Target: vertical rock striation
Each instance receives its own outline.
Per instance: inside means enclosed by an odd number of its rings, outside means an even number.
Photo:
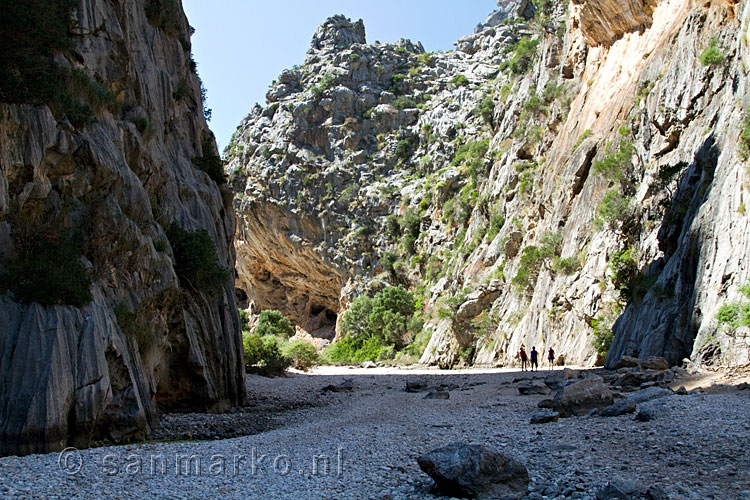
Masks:
[[[0,103],[0,266],[0,275],[7,275],[30,236],[53,242],[70,233],[75,238],[80,260],[90,278],[90,298],[75,306],[58,299],[45,306],[7,291],[0,296],[0,453],[48,452],[70,445],[80,447],[103,441],[118,442],[146,438],[158,421],[158,409],[220,410],[244,402],[244,371],[233,284],[228,278],[212,288],[190,282],[177,254],[174,237],[167,234],[173,222],[187,232],[206,230],[216,252],[209,248],[213,264],[232,271],[235,257],[232,242],[236,222],[223,187],[203,170],[217,154],[215,142],[202,113],[201,86],[190,56],[190,29],[179,1],[139,1],[81,0],[74,10],[71,47],[54,55],[57,66],[81,83],[68,89],[81,108],[93,109],[89,118],[77,119],[70,109],[42,102],[37,105],[8,102]],[[17,289],[18,283],[6,283],[6,288]]]

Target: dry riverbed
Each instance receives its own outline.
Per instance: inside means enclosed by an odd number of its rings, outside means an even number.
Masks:
[[[596,498],[596,491],[611,481],[631,480],[645,488],[658,488],[673,499],[750,499],[750,391],[737,388],[741,382],[747,382],[747,372],[735,372],[730,377],[709,374],[676,381],[673,387],[684,386],[692,392],[672,395],[638,405],[654,417],[648,422],[638,422],[632,414],[615,417],[572,417],[545,424],[530,424],[530,418],[545,395],[520,395],[517,389],[520,379],[543,378],[548,372],[522,372],[496,369],[456,371],[340,368],[322,367],[309,374],[291,373],[289,377],[272,379],[248,375],[248,406],[225,415],[166,416],[161,437],[188,440],[90,449],[60,454],[0,458],[0,498],[124,498],[381,499],[434,498],[430,493],[431,479],[420,470],[415,459],[423,453],[455,441],[488,444],[523,461],[532,480],[526,498]],[[429,391],[405,392],[406,382],[431,388],[442,386],[450,399],[424,399]],[[351,379],[351,390],[322,390],[327,386],[338,386]]]

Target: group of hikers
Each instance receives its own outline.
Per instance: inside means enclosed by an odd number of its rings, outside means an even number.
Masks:
[[[519,355],[521,359],[522,372],[523,371],[529,370],[534,371],[538,370],[538,353],[534,345],[530,352],[530,356],[526,353],[525,346],[521,343]],[[550,346],[547,358],[549,365],[548,369],[552,370],[554,365],[555,355],[554,349]],[[530,368],[527,368],[527,362],[530,358]]]

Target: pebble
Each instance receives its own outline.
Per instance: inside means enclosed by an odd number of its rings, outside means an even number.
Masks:
[[[674,498],[750,498],[750,481],[741,471],[750,470],[746,414],[750,414],[750,400],[739,393],[704,394],[701,399],[672,396],[639,405],[639,409],[656,416],[648,423],[635,422],[632,415],[607,418],[568,418],[544,425],[544,433],[528,422],[542,396],[520,396],[512,384],[513,372],[479,370],[466,373],[433,371],[422,376],[429,385],[454,384],[460,388],[440,404],[423,398],[424,393],[407,393],[402,389],[414,373],[375,375],[346,374],[355,380],[353,392],[320,395],[319,388],[344,381],[338,376],[291,375],[288,379],[248,378],[248,397],[253,411],[268,412],[275,418],[269,429],[236,428],[254,433],[234,438],[183,443],[157,442],[126,446],[96,448],[80,452],[85,463],[82,471],[70,476],[58,468],[58,454],[0,458],[0,498],[150,498],[189,499],[294,498],[300,500],[326,498],[342,500],[369,499],[430,499],[430,479],[418,469],[415,456],[457,440],[489,444],[523,461],[532,479],[526,500],[561,498],[594,500],[593,492],[619,476],[633,477],[646,487],[659,486]],[[173,462],[164,475],[151,469],[151,458],[161,455],[173,458],[180,454],[197,457],[205,467],[197,474],[177,474]],[[220,422],[222,416],[185,415],[170,418],[175,428],[188,429],[193,423]],[[214,474],[208,467],[212,456],[226,458],[226,469]],[[239,422],[249,421],[250,410],[232,412]],[[232,471],[233,457],[244,456],[237,471]],[[134,461],[141,467],[133,472],[125,467]],[[327,472],[314,460],[326,459]],[[116,470],[104,470],[107,463],[117,465]]]

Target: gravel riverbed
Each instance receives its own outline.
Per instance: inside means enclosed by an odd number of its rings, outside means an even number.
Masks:
[[[425,452],[455,441],[488,444],[525,462],[531,478],[527,499],[594,499],[597,490],[611,481],[626,480],[661,488],[671,499],[750,499],[750,391],[726,385],[650,401],[639,406],[655,417],[649,422],[637,422],[632,414],[616,417],[572,417],[545,424],[528,423],[544,395],[518,395],[518,378],[544,378],[545,371],[535,373],[504,370],[473,370],[459,371],[323,368],[312,374],[292,374],[287,378],[268,379],[248,375],[248,396],[251,406],[223,416],[167,416],[161,437],[196,438],[258,432],[252,435],[206,441],[159,442],[20,457],[0,457],[0,498],[67,498],[264,499],[430,499],[431,479],[420,470],[415,459]],[[405,392],[406,382],[446,387],[450,399],[425,399],[426,392]],[[352,391],[321,391],[325,386],[340,384],[352,378]]]

